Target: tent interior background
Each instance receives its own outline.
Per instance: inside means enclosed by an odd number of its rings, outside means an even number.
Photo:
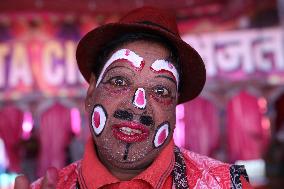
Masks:
[[[88,120],[85,114],[84,101],[87,85],[76,69],[75,55],[76,45],[81,37],[93,28],[102,24],[117,21],[123,14],[131,9],[145,5],[153,5],[176,12],[179,28],[183,38],[200,52],[206,63],[207,71],[207,83],[200,97],[193,101],[177,106],[177,123],[174,137],[177,145],[226,162],[245,164],[253,186],[260,188],[279,188],[283,187],[284,161],[284,70],[283,44],[284,38],[282,29],[284,5],[282,1],[268,0],[164,0],[159,2],[152,0],[117,0],[75,0],[71,1],[63,0],[50,1],[46,0],[5,0],[0,2],[0,189],[12,188],[15,176],[19,173],[26,173],[32,181],[42,175],[48,166],[60,168],[82,157],[84,144],[89,135]]]

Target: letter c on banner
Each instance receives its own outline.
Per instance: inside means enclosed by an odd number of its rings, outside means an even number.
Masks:
[[[55,86],[60,84],[63,82],[64,78],[64,66],[61,64],[60,59],[62,59],[64,55],[63,52],[62,47],[59,42],[53,41],[51,41],[47,43],[43,50],[43,74],[47,83],[48,83]]]

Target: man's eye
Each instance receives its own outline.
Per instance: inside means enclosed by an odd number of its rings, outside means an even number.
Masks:
[[[153,92],[159,96],[164,97],[169,97],[170,95],[170,91],[166,88],[162,86],[157,86],[159,87],[155,87],[153,91],[155,91]]]
[[[118,76],[119,77],[114,77],[109,80],[109,82],[111,85],[118,86],[126,86],[127,85],[127,81],[122,77]]]

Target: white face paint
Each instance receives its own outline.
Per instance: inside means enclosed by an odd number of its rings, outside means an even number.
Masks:
[[[96,105],[94,108],[91,119],[92,127],[96,135],[99,135],[103,130],[105,126],[106,120],[106,113],[102,106],[100,105]]]
[[[108,60],[104,66],[101,72],[97,81],[96,86],[97,87],[101,81],[104,73],[109,66],[113,63],[118,60],[126,60],[130,62],[135,68],[142,69],[144,65],[143,58],[138,55],[132,51],[128,49],[121,49],[117,51],[108,59]]]
[[[163,143],[164,145],[164,143],[168,137],[169,133],[169,127],[170,129],[168,122],[165,123],[161,126],[160,126],[156,132],[155,137],[153,142],[155,147],[157,148],[161,146]]]
[[[157,60],[151,65],[151,69],[155,72],[168,72],[173,75],[175,79],[177,84],[177,88],[178,88],[179,80],[179,75],[176,69],[173,64],[165,60]]]
[[[138,108],[141,109],[145,109],[146,105],[146,97],[145,90],[142,88],[138,88],[135,92],[133,100],[133,105]]]

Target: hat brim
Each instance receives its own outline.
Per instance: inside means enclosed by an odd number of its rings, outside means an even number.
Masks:
[[[172,45],[176,47],[178,54],[181,73],[180,80],[180,88],[178,100],[179,104],[193,99],[200,94],[204,86],[206,78],[206,72],[203,60],[197,52],[191,46],[175,35],[162,28],[155,26],[137,23],[121,23],[112,23],[101,26],[87,33],[80,41],[78,45],[76,53],[76,57],[79,69],[86,81],[89,82],[90,77],[92,72],[89,65],[97,63],[95,61],[97,56],[100,51],[106,44],[124,34],[129,33],[135,33],[140,32],[149,33],[167,38]]]

